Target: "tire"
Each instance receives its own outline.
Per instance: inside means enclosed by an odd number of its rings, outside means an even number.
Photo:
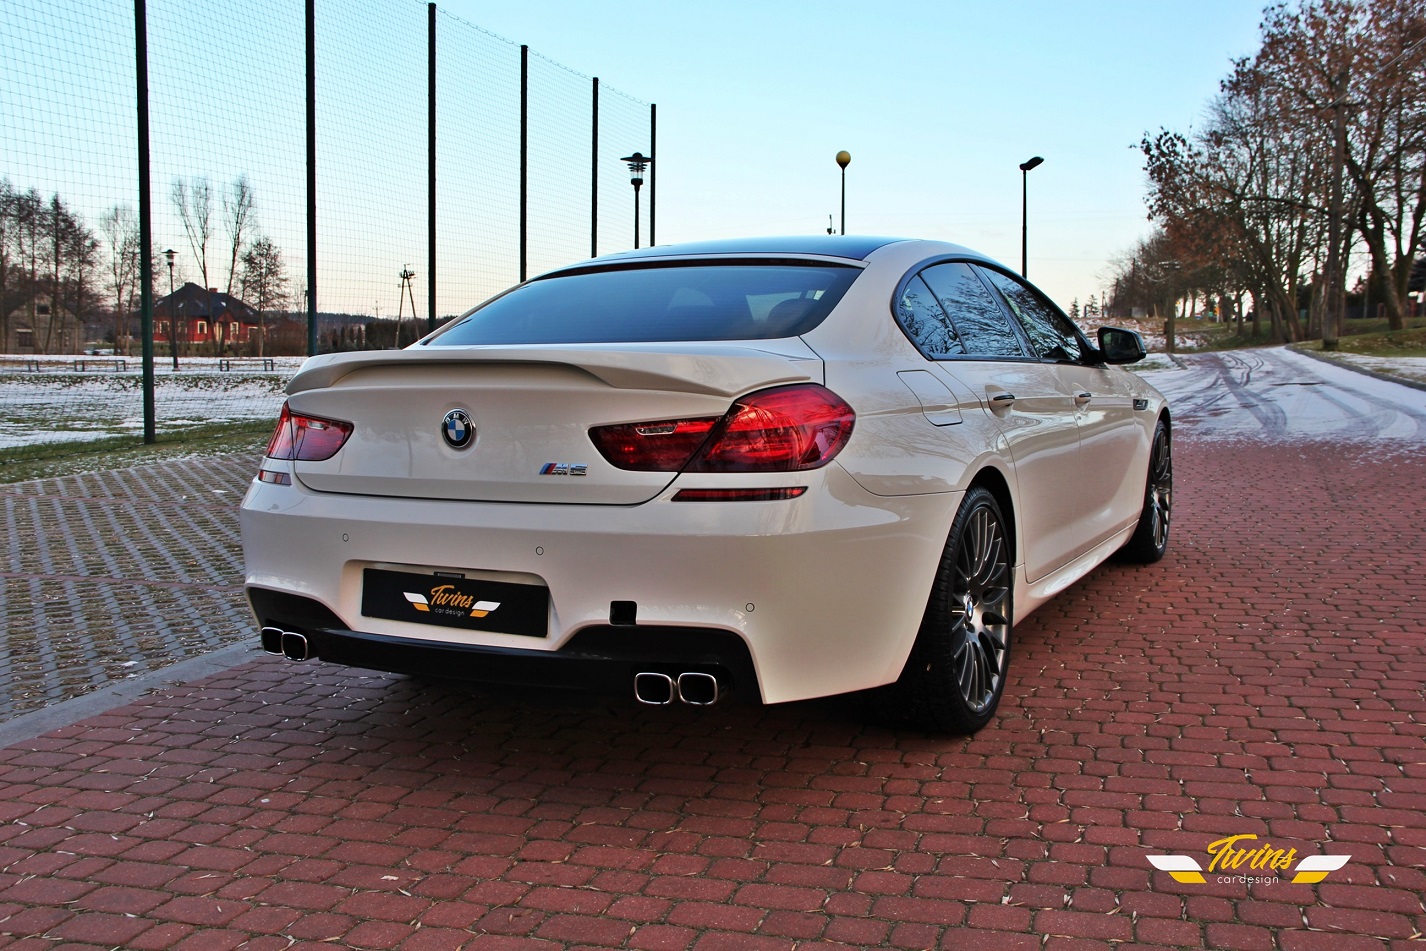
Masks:
[[[881,710],[895,719],[931,731],[958,734],[972,734],[990,722],[1003,692],[1009,663],[1013,610],[1013,558],[1006,523],[994,495],[977,486],[968,492],[957,514],[938,567],[926,613],[902,675],[880,698]]]
[[[1120,553],[1123,560],[1143,564],[1155,563],[1163,558],[1167,548],[1171,518],[1172,476],[1172,449],[1170,431],[1162,419],[1156,424],[1152,443],[1142,510],[1137,528]]]

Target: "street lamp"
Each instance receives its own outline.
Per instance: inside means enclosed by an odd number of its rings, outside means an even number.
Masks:
[[[173,283],[174,264],[176,253],[171,247],[163,252],[167,262],[170,281],[170,293],[168,301],[169,321],[169,333],[172,364],[173,370],[178,370],[178,363],[176,337],[176,309],[173,297],[174,288]]]
[[[1027,277],[1027,186],[1028,172],[1043,163],[1044,159],[1039,156],[1035,156],[1018,166],[1022,172],[1022,277]]]
[[[630,156],[623,157],[619,160],[627,163],[631,176],[631,183],[633,187],[635,200],[634,207],[635,212],[634,223],[634,249],[640,248],[639,212],[639,192],[644,180],[644,173],[648,164],[652,162],[652,157],[646,156],[637,151]]]
[[[846,235],[845,206],[845,175],[846,169],[851,160],[850,152],[842,150],[837,153],[835,158],[837,163],[841,169],[841,234]]]

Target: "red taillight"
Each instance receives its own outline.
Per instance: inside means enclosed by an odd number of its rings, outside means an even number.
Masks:
[[[722,419],[704,418],[599,427],[591,430],[591,438],[607,460],[621,469],[644,471],[729,472],[786,472],[817,468],[831,461],[850,437],[855,417],[852,408],[827,388],[814,384],[802,384],[760,391],[738,400]]]
[[[285,402],[276,429],[269,443],[266,453],[268,457],[276,459],[311,461],[321,461],[329,459],[339,450],[353,431],[353,426],[349,423],[293,413]]]
[[[817,384],[804,384],[762,391],[739,400],[721,422],[707,445],[686,470],[693,472],[740,472],[795,471],[817,468],[831,461],[851,435],[855,415],[850,406],[829,390]]]
[[[645,423],[603,426],[590,431],[591,438],[605,459],[620,469],[639,471],[678,471],[704,442],[708,433],[720,420],[716,417],[669,420]]]

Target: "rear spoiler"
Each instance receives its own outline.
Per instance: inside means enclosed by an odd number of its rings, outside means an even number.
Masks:
[[[750,347],[715,344],[670,345],[666,344],[624,344],[568,346],[534,345],[517,348],[473,346],[339,353],[310,357],[285,388],[289,395],[330,386],[353,372],[375,367],[470,366],[490,363],[570,366],[583,370],[611,386],[623,389],[654,389],[729,397],[736,397],[754,388],[821,380],[821,361],[807,348],[802,356],[757,350]]]

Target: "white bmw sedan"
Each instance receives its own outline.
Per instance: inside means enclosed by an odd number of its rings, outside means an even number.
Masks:
[[[1171,501],[1170,413],[1162,394],[1120,367],[1145,356],[1137,333],[1105,327],[1091,343],[1046,296],[997,263],[958,245],[916,240],[816,235],[677,245],[606,256],[551,272],[498,295],[404,350],[313,357],[288,385],[288,400],[241,510],[247,593],[267,651],[367,668],[538,687],[615,687],[649,704],[710,704],[731,693],[769,704],[868,689],[903,720],[935,731],[972,732],[990,721],[1006,683],[1014,623],[1115,553],[1149,563],[1165,553]]]

